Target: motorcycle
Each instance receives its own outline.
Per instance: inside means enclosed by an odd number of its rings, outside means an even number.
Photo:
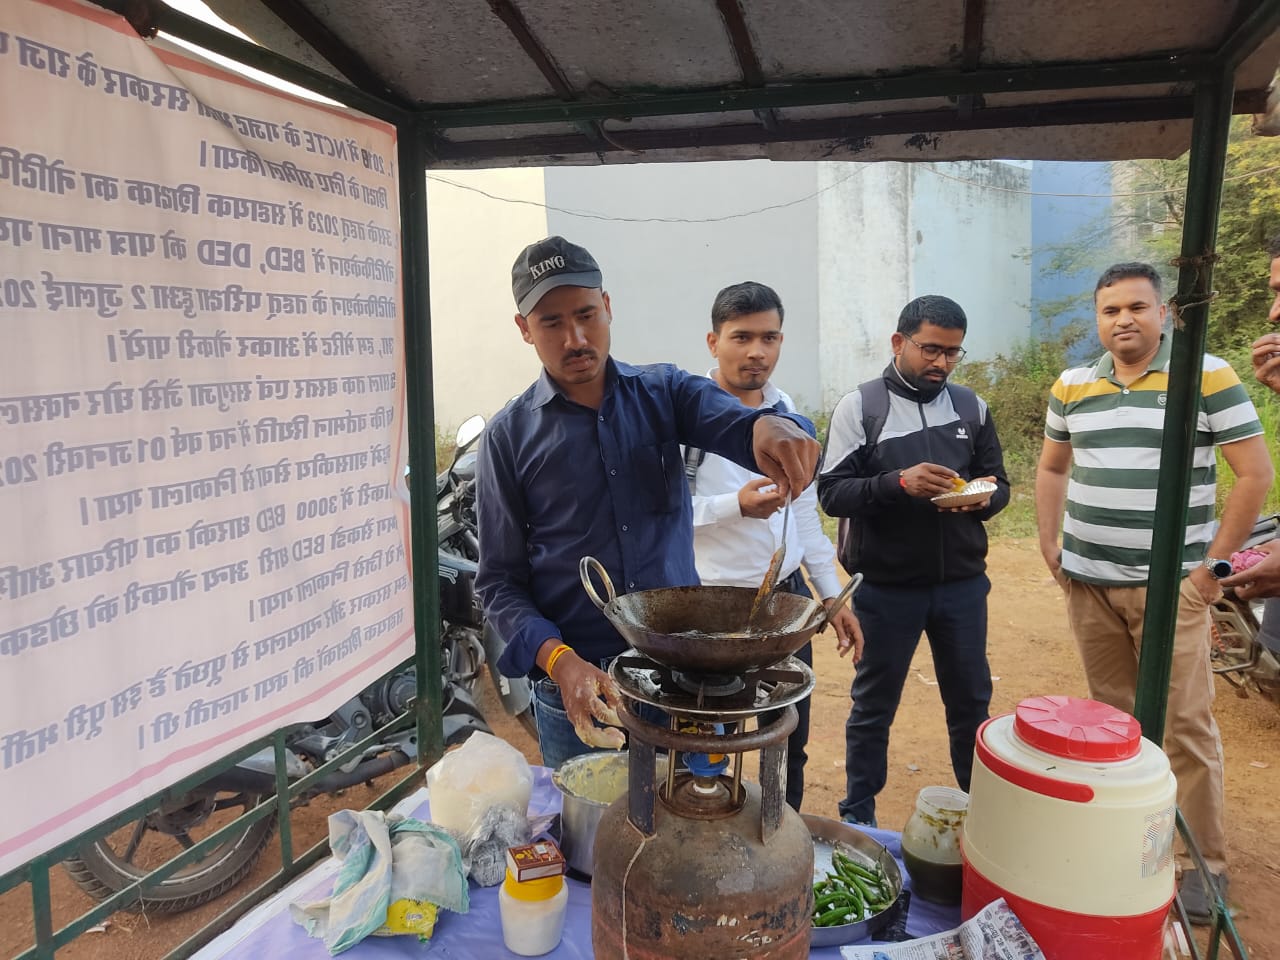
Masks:
[[[1263,616],[1264,602],[1241,600],[1229,589],[1220,600],[1210,606],[1212,633],[1211,659],[1213,670],[1236,689],[1238,696],[1246,698],[1253,692],[1280,709],[1280,651],[1269,648],[1259,637]],[[1246,547],[1252,547],[1276,538],[1280,530],[1280,514],[1259,518],[1246,542]]]
[[[456,745],[476,731],[492,732],[474,699],[476,685],[487,663],[504,706],[534,733],[528,683],[499,677],[495,664],[504,642],[486,625],[474,588],[478,555],[474,502],[475,454],[470,450],[483,431],[484,418],[472,417],[458,430],[454,462],[436,477],[441,629],[442,714],[445,747]],[[265,748],[181,795],[166,799],[157,810],[103,838],[82,845],[62,864],[76,884],[99,902],[135,883],[180,852],[250,810],[275,792],[276,776],[274,750]],[[416,694],[416,672],[411,664],[378,680],[318,723],[296,726],[286,736],[286,775],[296,781],[407,710]],[[209,902],[237,885],[248,875],[269,844],[277,823],[274,814],[239,830],[200,859],[149,887],[130,909],[154,913],[179,913]],[[316,796],[335,793],[385,775],[417,758],[416,729],[411,720],[291,800],[291,806],[304,805]]]
[[[483,431],[485,420],[477,415],[464,422],[457,432],[455,456],[450,468],[437,478],[440,589],[440,605],[445,626],[442,654],[452,675],[469,679],[468,693],[474,693],[474,681],[487,665],[493,688],[506,713],[514,717],[535,740],[537,735],[533,715],[531,686],[527,678],[507,678],[498,671],[497,662],[505,647],[505,641],[485,619],[475,588],[479,556],[475,496],[476,453],[470,448]]]

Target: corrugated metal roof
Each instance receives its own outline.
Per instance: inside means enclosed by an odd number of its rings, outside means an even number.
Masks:
[[[1191,88],[1228,61],[1235,63],[1236,110],[1259,112],[1280,55],[1278,0],[964,0],[389,0],[208,0],[210,6],[263,45],[332,73],[334,67],[366,91],[394,94],[403,104],[426,111],[433,127],[432,151],[439,167],[759,157],[798,159],[956,159],[991,156],[1088,160],[1177,156],[1190,145]]]

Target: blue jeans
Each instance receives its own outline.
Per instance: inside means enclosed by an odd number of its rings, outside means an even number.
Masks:
[[[589,747],[580,740],[567,716],[558,686],[554,681],[544,677],[533,685],[533,708],[543,766],[554,769],[567,759],[589,752],[596,752],[598,748]]]
[[[921,632],[928,636],[938,685],[945,708],[953,770],[958,786],[968,792],[977,729],[987,718],[992,689],[986,650],[987,604],[990,582],[985,575],[923,588],[864,583],[855,597],[855,608],[866,642],[851,688],[852,708],[846,724],[846,798],[838,805],[842,819],[870,823],[875,817],[875,798],[886,784],[889,734]]]
[[[602,748],[590,747],[581,741],[566,713],[558,684],[549,678],[544,677],[533,684],[533,707],[543,765],[554,770],[567,759],[587,753],[602,752]],[[641,704],[639,711],[641,718],[663,727],[668,724],[668,717],[663,711],[646,704]]]

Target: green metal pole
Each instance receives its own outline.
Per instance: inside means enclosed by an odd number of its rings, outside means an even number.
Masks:
[[[37,960],[51,960],[55,955],[56,949],[53,944],[53,935],[49,864],[48,856],[40,856],[30,862],[30,879],[33,907],[33,921],[35,944],[34,955]]]
[[[1216,56],[1226,70],[1232,72],[1264,43],[1280,25],[1280,0],[1258,0],[1254,9],[1244,20],[1239,23],[1219,47]]]
[[[276,731],[273,737],[273,752],[275,764],[276,798],[276,812],[281,854],[281,870],[288,872],[294,865],[291,813],[291,798],[289,786],[285,728]]]
[[[438,573],[438,532],[435,505],[435,421],[432,388],[432,364],[428,254],[425,129],[420,121],[411,118],[398,125],[398,142],[402,265],[404,309],[411,510],[410,514],[415,628],[416,712],[420,764],[431,764],[443,753],[442,699]]]
[[[1230,74],[1222,71],[1216,80],[1196,86],[1193,123],[1177,289],[1169,384],[1166,405],[1145,620],[1140,658],[1135,713],[1146,737],[1160,744],[1163,740],[1172,658],[1201,377],[1211,289],[1213,251],[1231,115],[1233,84]]]

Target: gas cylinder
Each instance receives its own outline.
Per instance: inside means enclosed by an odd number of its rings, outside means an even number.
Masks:
[[[592,888],[593,949],[598,960],[675,960],[679,958],[727,960],[808,958],[810,951],[814,843],[801,817],[784,804],[777,828],[762,841],[762,789],[753,783],[684,774],[674,777],[674,790],[654,805],[654,834],[647,837],[629,821],[627,798],[614,802],[603,816],[596,834]]]

